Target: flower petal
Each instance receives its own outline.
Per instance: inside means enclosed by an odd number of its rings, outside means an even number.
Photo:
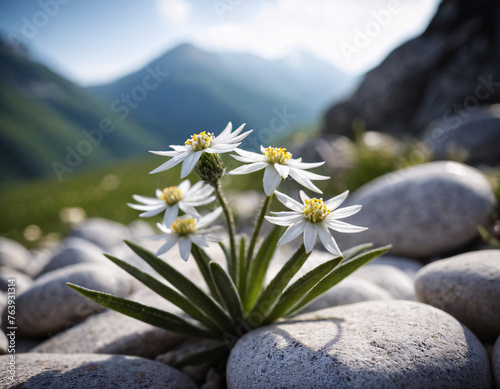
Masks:
[[[178,215],[179,208],[178,208],[177,204],[172,205],[174,206],[168,206],[166,209],[164,216],[164,225],[170,227],[174,222]]]
[[[162,212],[166,208],[166,204],[163,205],[155,209],[144,212],[139,215],[141,217],[149,217],[157,215]]]
[[[277,244],[282,245],[288,243],[299,236],[303,233],[305,228],[308,223],[304,220],[300,222],[299,222],[288,227],[288,228],[280,239]]]
[[[277,225],[284,226],[289,226],[294,224],[302,219],[304,218],[302,216],[300,220],[295,216],[277,217],[269,216],[265,216],[265,219],[270,222]]]
[[[347,207],[346,207],[334,210],[329,216],[328,218],[335,219],[340,219],[356,214],[363,207],[360,205],[355,205]]]
[[[285,165],[282,165],[278,163],[276,163],[275,162],[274,167],[283,179],[286,179],[288,176],[290,169],[290,168]]]
[[[328,220],[328,219],[323,222],[328,226],[328,227],[339,232],[348,233],[356,233],[361,232],[367,230],[367,228],[353,225],[341,221],[335,220]]]
[[[310,180],[326,180],[330,179],[330,177],[321,175],[306,171],[306,170],[299,169],[292,167],[289,169],[294,170],[295,170],[302,178]]]
[[[321,166],[325,164],[325,162],[311,163],[305,163],[301,162],[301,158],[297,159],[290,159],[287,163],[290,167],[302,169],[309,169]]]
[[[255,172],[264,168],[269,165],[268,163],[264,162],[257,162],[253,163],[249,163],[251,164],[241,166],[229,172],[228,174],[237,175],[249,174],[250,173]]]
[[[149,174],[152,174],[167,170],[175,166],[183,161],[187,158],[189,154],[188,152],[186,152],[176,155],[168,161],[161,165],[157,168],[151,171]]]
[[[186,237],[180,237],[178,242],[180,255],[184,261],[188,261],[191,250],[192,243],[190,239]]]
[[[218,207],[217,209],[201,218],[197,224],[197,228],[200,229],[205,227],[211,224],[220,216],[223,211],[222,207]]]
[[[203,150],[201,150],[193,153],[189,155],[183,163],[182,165],[181,172],[181,178],[185,178],[193,169],[203,153]]]
[[[300,174],[302,171],[295,169],[291,168],[293,169],[290,169],[290,174],[293,179],[298,183],[303,186],[315,192],[319,193],[323,193],[320,189],[313,184],[312,183],[309,179],[303,178]]]
[[[339,207],[345,200],[347,198],[349,191],[346,191],[341,194],[337,196],[336,196],[329,200],[325,202],[325,205],[332,211]]]
[[[155,210],[165,204],[166,203],[152,204],[141,204],[127,203],[127,207],[128,205],[130,208],[142,211],[146,211]]]
[[[208,247],[209,246],[208,244],[202,236],[194,234],[193,233],[190,237],[192,242],[198,246],[204,247]]]
[[[301,213],[305,212],[304,211],[304,205],[296,201],[287,195],[281,192],[275,190],[275,194],[277,198],[283,205],[292,210]]]
[[[178,239],[175,235],[172,235],[168,236],[166,243],[161,246],[156,253],[156,256],[159,256],[167,252],[168,251],[177,243]]]
[[[191,184],[189,180],[184,180],[184,181],[180,183],[177,187],[177,189],[181,191],[184,194],[188,192],[191,187]]]
[[[316,242],[317,236],[317,228],[316,223],[309,223],[311,222],[307,223],[306,224],[304,232],[304,237],[303,239],[306,253],[308,253],[312,251]]]
[[[300,190],[299,193],[300,198],[303,203],[305,203],[305,199],[310,200],[310,197],[306,195],[306,193],[304,191]]]
[[[273,165],[268,165],[265,169],[263,181],[264,191],[267,197],[268,196],[269,196],[276,190],[280,183],[282,179],[281,175],[277,172]]]
[[[179,208],[187,214],[188,214],[195,217],[200,217],[199,213],[197,211],[194,207],[186,202],[182,201],[177,204]]]
[[[331,253],[336,256],[338,256],[342,255],[342,254],[336,242],[326,226],[322,223],[318,223],[318,233],[320,240],[325,248],[325,249]]]
[[[155,205],[163,203],[163,200],[156,198],[149,197],[137,195],[133,195],[132,198],[138,202],[149,205]]]
[[[237,148],[237,149],[234,150],[237,154],[244,158],[248,159],[248,162],[263,162],[267,161],[266,157],[264,155],[252,152],[251,152]]]

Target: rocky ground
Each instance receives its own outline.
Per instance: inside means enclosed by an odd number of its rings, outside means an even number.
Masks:
[[[436,162],[421,165],[381,177],[354,193],[350,201],[364,207],[352,224],[370,227],[366,232],[347,236],[336,235],[342,250],[365,241],[380,245],[391,243],[395,246],[389,254],[363,267],[308,306],[300,315],[251,332],[240,339],[230,354],[226,370],[203,365],[178,370],[168,365],[189,347],[196,347],[190,340],[103,308],[70,289],[65,283],[69,282],[121,296],[180,314],[179,309],[162,299],[108,261],[101,252],[110,253],[152,273],[151,269],[123,244],[122,239],[130,239],[153,250],[156,246],[140,237],[156,233],[142,221],[125,226],[104,219],[89,219],[78,226],[55,250],[32,252],[7,238],[0,238],[0,299],[4,332],[0,332],[0,387],[51,388],[75,388],[88,387],[211,388],[224,387],[226,379],[228,388],[340,388],[359,387],[382,388],[422,388],[431,387],[462,388],[489,388],[500,383],[500,251],[477,242],[477,225],[488,225],[495,208],[495,199],[488,181],[475,169],[454,162]],[[168,263],[202,283],[193,260],[184,263],[175,249],[164,256]],[[330,258],[325,252],[314,251],[301,273]],[[15,315],[9,315],[7,303],[11,278],[15,278]],[[271,272],[276,272],[290,249],[285,246],[272,263]],[[15,316],[15,339],[7,337],[12,331],[9,316]],[[213,246],[208,250],[213,257],[221,258],[219,247]]]

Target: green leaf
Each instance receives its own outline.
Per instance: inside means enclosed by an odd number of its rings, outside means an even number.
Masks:
[[[344,258],[342,262],[346,262],[350,259],[364,251],[371,248],[374,245],[371,243],[364,243],[366,244],[361,244],[351,248],[347,250],[342,254]]]
[[[246,242],[244,237],[241,237],[240,241],[239,252],[239,256],[238,260],[239,260],[238,290],[241,295],[243,295],[246,289],[247,264],[246,261]]]
[[[255,327],[259,327],[264,320],[268,311],[274,306],[276,302],[281,296],[282,292],[296,273],[298,272],[310,254],[305,252],[304,244],[302,244],[297,251],[285,264],[274,278],[265,289],[258,299],[255,305],[248,315],[247,317],[252,321],[250,324]],[[255,317],[258,317],[262,319],[255,320]]]
[[[339,256],[318,266],[304,275],[298,280],[287,288],[281,296],[278,302],[271,312],[264,321],[264,324],[269,324],[283,316],[312,289],[315,285],[335,268],[341,261],[343,257]]]
[[[223,242],[219,242],[219,246],[220,246],[225,256],[227,263],[231,262],[230,261],[230,256],[229,252],[227,248]]]
[[[124,241],[128,246],[151,266],[155,270],[183,294],[196,306],[200,309],[215,322],[218,328],[222,331],[234,333],[235,329],[231,319],[224,311],[219,304],[178,271],[156,256],[152,253],[128,241]]]
[[[293,307],[293,311],[288,313],[292,315],[335,285],[363,265],[385,253],[393,246],[391,245],[387,245],[361,254],[340,265],[331,272],[325,277],[308,293],[304,297],[300,302]]]
[[[220,332],[213,320],[207,316],[181,294],[148,274],[140,270],[128,263],[110,255],[103,254],[109,259],[152,290],[181,309],[195,319],[206,325],[207,327],[216,332]]]
[[[222,303],[222,300],[215,285],[210,271],[209,264],[211,259],[202,248],[194,244],[193,243],[191,253],[195,259],[204,279],[207,284],[212,295],[218,303]]]
[[[208,363],[212,364],[216,363],[220,360],[228,356],[230,350],[226,344],[223,344],[204,351],[192,354],[182,359],[174,364],[174,368],[180,368],[186,366],[190,366],[199,365],[204,363]]]
[[[262,243],[255,257],[251,262],[247,280],[247,291],[244,296],[244,309],[246,313],[248,311],[253,307],[259,296],[270,261],[277,247],[277,243],[286,228],[281,226],[276,226],[268,236]]]
[[[129,300],[101,292],[85,288],[71,283],[66,284],[78,292],[103,306],[139,320],[175,333],[191,337],[204,338],[220,338],[212,333],[200,327],[196,326],[181,318],[170,313]]]
[[[210,269],[217,288],[231,317],[235,320],[239,318],[243,318],[243,313],[242,304],[235,285],[231,278],[229,276],[219,264],[215,262],[210,262]]]

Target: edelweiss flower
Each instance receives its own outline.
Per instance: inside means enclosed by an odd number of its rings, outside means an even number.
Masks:
[[[205,184],[201,181],[197,183],[192,187],[188,179],[177,186],[166,187],[162,191],[158,189],[156,191],[157,198],[148,197],[137,195],[133,195],[134,199],[143,204],[126,204],[131,208],[142,211],[145,211],[138,216],[143,217],[150,217],[158,214],[165,210],[164,219],[163,223],[167,226],[171,226],[174,221],[177,217],[180,209],[186,213],[197,217],[201,217],[194,207],[207,204],[215,200],[215,196],[210,196],[214,190],[211,186]]]
[[[249,165],[245,165],[231,171],[229,174],[241,175],[254,172],[265,168],[263,181],[265,194],[269,196],[276,190],[280,183],[282,178],[285,179],[290,175],[293,179],[301,185],[315,192],[322,193],[322,191],[313,184],[310,180],[325,180],[330,178],[303,170],[318,167],[326,162],[312,163],[303,163],[301,158],[296,159],[292,159],[292,154],[284,148],[275,148],[271,147],[265,148],[261,145],[261,150],[262,154],[254,153],[239,149],[234,150],[238,155],[231,155],[239,161],[250,163]]]
[[[303,241],[305,246],[306,252],[311,252],[316,242],[317,236],[328,251],[334,255],[338,256],[342,255],[338,246],[328,229],[332,229],[344,233],[356,233],[366,230],[366,228],[352,225],[338,220],[352,215],[356,213],[361,209],[361,205],[357,205],[346,207],[341,209],[337,209],[344,201],[348,195],[347,191],[325,202],[322,199],[310,198],[301,190],[300,195],[303,205],[284,194],[277,191],[275,193],[280,202],[293,211],[279,212],[272,212],[276,217],[266,216],[266,219],[272,223],[283,226],[289,226],[278,242],[278,246],[287,243],[304,233]]]
[[[172,151],[149,151],[152,153],[159,155],[172,157],[171,159],[149,173],[151,174],[167,170],[183,162],[181,170],[181,178],[186,177],[193,169],[203,153],[224,153],[232,151],[240,145],[242,140],[250,134],[252,130],[240,134],[246,124],[242,125],[232,133],[232,124],[230,122],[219,136],[215,137],[213,133],[208,133],[205,131],[192,135],[185,143],[185,145],[171,145]]]
[[[165,233],[161,235],[155,236],[148,238],[156,240],[167,240],[158,250],[156,255],[159,256],[165,253],[178,243],[179,247],[179,252],[184,261],[188,260],[191,251],[192,243],[204,247],[208,246],[207,241],[216,242],[222,239],[212,234],[221,229],[218,226],[209,228],[205,228],[215,221],[219,217],[222,212],[222,208],[220,207],[203,217],[196,219],[189,215],[185,215],[176,219],[169,229],[163,224],[158,223],[158,227]]]

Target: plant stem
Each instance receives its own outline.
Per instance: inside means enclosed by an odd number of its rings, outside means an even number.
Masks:
[[[228,267],[230,275],[236,285],[238,282],[238,262],[236,253],[235,236],[235,225],[233,215],[226,199],[223,194],[220,182],[220,180],[217,180],[217,184],[215,187],[216,195],[224,213],[228,227],[229,232],[230,244],[230,261],[228,261]]]
[[[272,199],[273,193],[271,195],[265,198],[261,211],[256,222],[255,226],[247,254],[246,266],[247,268],[252,259],[256,243],[261,227],[263,223],[264,217],[268,210]]]

